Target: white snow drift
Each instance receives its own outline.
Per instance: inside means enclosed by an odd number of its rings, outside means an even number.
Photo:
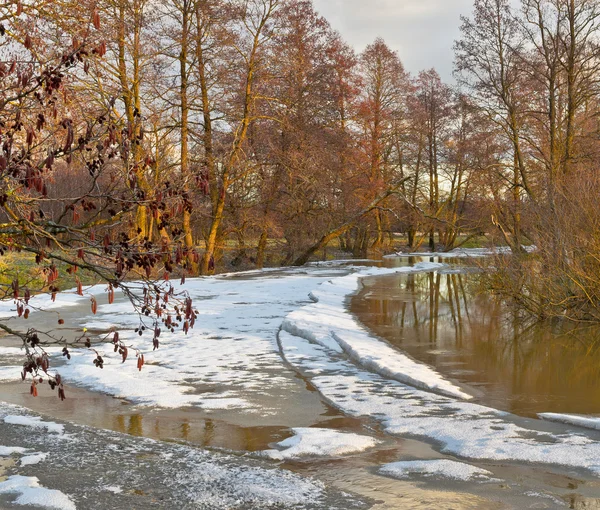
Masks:
[[[266,450],[261,453],[265,456],[279,460],[294,459],[311,456],[337,456],[358,453],[376,446],[378,441],[371,437],[352,433],[343,433],[332,429],[314,428],[292,428],[293,436],[277,443],[278,449]]]
[[[478,480],[481,481],[489,481],[492,473],[486,470],[460,462],[444,459],[437,459],[435,460],[403,461],[387,464],[381,467],[379,471],[383,474],[400,479],[404,479],[409,478],[414,475],[419,475],[431,478],[444,478],[462,481]]]

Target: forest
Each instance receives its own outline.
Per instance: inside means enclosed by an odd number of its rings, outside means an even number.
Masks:
[[[319,12],[312,0],[0,0],[0,505],[24,504],[48,508],[192,508],[334,510],[381,508],[600,508],[600,54],[600,0],[467,0],[467,8],[446,0],[372,0],[380,22],[408,9],[425,37],[435,38],[440,19],[455,29],[451,77],[432,69],[408,72],[409,52],[369,31],[370,44],[354,48]],[[345,15],[363,16],[359,1],[342,0]]]
[[[29,252],[44,278],[27,282],[7,268],[2,283],[5,295],[19,298],[19,290],[58,292],[61,278],[75,275],[78,269],[114,287],[128,279],[208,274],[228,268],[300,265],[331,250],[358,258],[402,251],[446,251],[486,237],[488,244],[509,246],[514,256],[498,262],[488,284],[528,314],[597,321],[599,316],[600,217],[597,211],[598,90],[599,82],[598,36],[599,6],[595,0],[523,0],[517,8],[507,0],[475,0],[473,17],[463,17],[455,50],[455,83],[444,83],[434,68],[410,76],[396,53],[379,37],[357,54],[307,0],[100,0],[18,1],[0,5],[1,90],[0,135],[1,208],[0,245],[2,253]]]

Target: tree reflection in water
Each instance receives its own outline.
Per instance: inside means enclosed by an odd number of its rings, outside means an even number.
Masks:
[[[555,412],[600,414],[600,326],[560,322],[525,324],[508,309],[481,288],[476,273],[451,269],[443,272],[373,277],[362,279],[364,289],[352,299],[351,309],[365,325],[403,351],[417,359],[433,366],[446,376],[473,387],[479,393],[478,400],[486,404],[518,414],[532,416],[539,412]]]

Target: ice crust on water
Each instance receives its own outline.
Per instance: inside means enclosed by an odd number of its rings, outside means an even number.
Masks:
[[[40,485],[37,477],[29,477],[18,475],[13,475],[3,482],[0,482],[0,494],[19,494],[14,503],[21,505],[33,505],[44,508],[62,510],[76,510],[76,506],[70,498],[60,491],[46,488]]]
[[[351,433],[341,432],[332,429],[314,428],[293,428],[292,431],[294,435],[276,444],[281,449],[264,450],[261,454],[275,460],[293,459],[312,456],[337,456],[362,452],[377,445],[378,441],[372,437]]]
[[[35,418],[28,410],[14,406],[9,406],[0,402],[0,435],[12,444],[22,445],[30,451],[48,453],[57,469],[39,469],[39,478],[26,477],[19,473],[0,485],[0,494],[15,495],[19,504],[34,504],[48,508],[101,508],[187,508],[201,510],[246,510],[253,509],[276,510],[338,510],[365,509],[369,506],[359,499],[325,487],[321,482],[273,467],[269,462],[199,449],[194,447],[126,435],[115,432],[68,424],[64,425],[71,440],[68,448],[60,447],[56,436],[47,432],[33,433],[25,428],[9,425],[2,418],[7,414]],[[59,488],[61,492],[51,491],[45,487]],[[26,468],[35,472],[36,466]],[[65,473],[78,474],[66,477]]]
[[[333,279],[322,284],[318,289],[311,292],[311,297],[314,302],[290,313],[282,323],[282,329],[291,334],[305,338],[331,350],[345,353],[360,364],[386,377],[420,388],[463,399],[472,399],[470,395],[426,365],[415,361],[384,342],[374,337],[360,325],[357,321],[346,309],[345,304],[347,297],[358,290],[360,278],[372,275],[377,275],[431,271],[443,268],[443,264],[424,262],[411,267],[389,269],[373,268]]]
[[[4,416],[4,422],[8,424],[24,426],[39,429],[46,429],[48,432],[56,434],[63,435],[64,431],[64,425],[53,422],[44,421],[39,417],[35,416],[13,415]]]
[[[545,420],[563,423],[568,425],[572,425],[584,428],[600,430],[600,417],[568,414],[550,413],[538,413],[538,417]]]
[[[436,459],[434,460],[402,461],[384,465],[379,469],[380,473],[399,479],[404,479],[411,478],[414,474],[426,477],[444,478],[465,481],[477,480],[482,481],[490,481],[493,474],[488,471],[465,463],[444,459]]]
[[[583,435],[543,433],[517,425],[509,414],[488,407],[443,396],[417,389],[366,371],[342,358],[339,354],[320,345],[282,331],[279,336],[281,348],[286,360],[311,382],[329,403],[351,416],[369,416],[379,421],[388,433],[399,435],[428,438],[442,444],[441,451],[467,459],[516,461],[559,465],[588,469],[600,475],[600,443]]]
[[[427,257],[450,258],[473,258],[486,257],[494,255],[503,255],[511,253],[511,248],[508,246],[496,246],[498,247],[482,248],[456,248],[447,252],[422,252],[404,253],[400,252],[386,257]],[[529,246],[521,246],[526,252],[531,253],[535,252],[537,248],[533,245]]]

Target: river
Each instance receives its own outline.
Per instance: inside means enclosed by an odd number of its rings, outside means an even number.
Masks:
[[[61,402],[44,387],[36,400],[28,395],[28,386],[8,380],[0,386],[0,400],[22,406],[56,420],[80,424],[92,430],[100,429],[233,454],[318,479],[335,489],[352,493],[367,507],[379,510],[406,508],[583,508],[600,506],[600,481],[588,468],[593,465],[600,433],[554,423],[530,419],[539,411],[598,413],[585,396],[577,405],[578,392],[594,392],[593,380],[577,372],[573,379],[589,382],[587,388],[564,377],[568,390],[552,391],[561,384],[543,380],[554,377],[551,367],[560,368],[560,341],[544,347],[524,334],[513,340],[518,357],[504,341],[512,331],[504,313],[493,300],[476,293],[472,274],[464,261],[443,260],[446,266],[412,270],[415,260],[392,258],[383,263],[325,264],[304,268],[225,276],[188,282],[190,292],[200,305],[200,319],[192,335],[176,335],[156,353],[149,353],[143,372],[108,358],[103,372],[94,368],[84,354],[75,356],[70,365],[63,365],[59,355],[51,359],[69,382],[66,402]],[[336,331],[342,336],[361,330],[352,317],[364,325],[366,338],[372,332],[389,343],[400,358],[405,354],[432,367],[450,382],[445,386],[463,388],[475,398],[468,404],[418,390],[367,369],[364,361],[341,350],[334,339],[319,337],[320,332]],[[376,446],[347,455],[315,455],[268,462],[261,452],[277,446],[298,427],[326,429],[373,438]],[[89,299],[59,302],[57,307],[65,321],[64,334],[79,334],[83,327],[100,332],[119,327],[125,339],[142,348],[145,344],[133,332],[136,322],[121,295],[113,306],[102,304],[102,289],[92,289],[101,304],[95,317],[89,311]],[[445,459],[489,472],[486,481],[414,476],[401,480],[382,475],[381,467],[389,462]],[[443,418],[451,430],[468,425],[485,431],[481,441],[494,447],[480,453],[443,446],[450,438],[422,425]],[[548,452],[548,464],[492,456],[515,441],[521,442],[524,460],[551,442],[557,449]],[[344,282],[356,272],[367,274],[375,264],[413,273],[389,273],[360,277],[358,293],[344,301],[343,296],[353,292]],[[6,337],[0,355],[2,374],[10,374],[20,359]],[[419,403],[414,423],[404,422],[405,433],[397,433],[397,421],[414,411],[401,407],[416,399]],[[327,301],[328,288],[342,283],[341,307]],[[515,413],[488,417],[491,411],[479,404]],[[314,342],[303,338],[302,327],[314,328]],[[574,371],[586,358],[570,353]],[[360,386],[344,386],[343,381],[358,377]],[[48,327],[44,314],[30,319]],[[563,351],[567,351],[567,332],[561,332]],[[528,381],[540,379],[540,383],[527,390]],[[467,438],[447,444],[471,444]],[[553,464],[552,455],[569,465]],[[52,325],[57,311],[50,311]]]

